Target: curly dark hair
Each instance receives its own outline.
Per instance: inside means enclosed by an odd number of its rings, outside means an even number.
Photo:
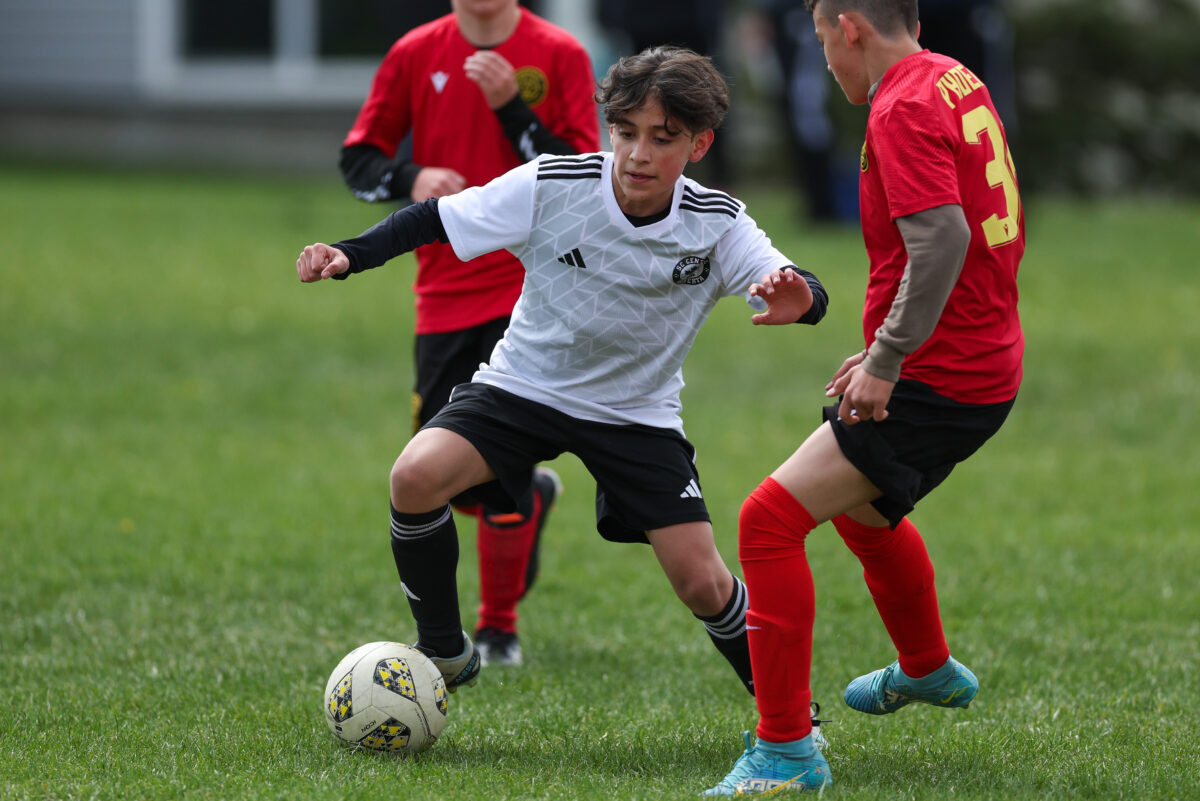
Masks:
[[[692,134],[718,128],[729,109],[729,94],[727,82],[709,58],[685,48],[663,46],[650,48],[636,55],[622,58],[610,68],[595,95],[595,100],[604,106],[604,118],[611,125],[624,120],[650,98],[656,99],[661,105],[669,120],[673,120]]]

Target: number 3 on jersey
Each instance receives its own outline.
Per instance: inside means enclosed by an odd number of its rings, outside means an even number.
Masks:
[[[1020,199],[1010,152],[997,119],[987,106],[978,106],[963,115],[962,121],[964,136],[967,144],[982,145],[981,135],[985,133],[993,149],[994,156],[986,165],[986,179],[992,188],[1002,188],[1005,196],[1005,217],[994,213],[982,222],[982,227],[988,247],[994,248],[1014,241],[1019,234]]]

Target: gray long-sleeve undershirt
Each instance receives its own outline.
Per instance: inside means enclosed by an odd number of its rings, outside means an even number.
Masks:
[[[961,272],[970,240],[970,230],[960,205],[949,204],[895,219],[909,257],[895,298],[887,316],[875,333],[875,339],[868,349],[862,368],[873,376],[893,382],[898,381],[904,357],[918,349],[932,333]]]

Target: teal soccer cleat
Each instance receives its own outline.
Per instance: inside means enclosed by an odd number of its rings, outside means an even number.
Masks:
[[[704,792],[702,796],[723,796],[769,794],[790,790],[819,790],[833,782],[827,761],[809,737],[788,746],[778,746],[760,741],[753,745],[751,733],[747,731],[743,735],[747,747],[730,772],[720,783]],[[806,756],[793,756],[785,751],[802,751]]]
[[[890,714],[912,702],[919,702],[946,708],[966,708],[977,694],[979,683],[972,671],[951,657],[940,669],[919,679],[913,679],[904,674],[897,661],[884,668],[854,679],[846,688],[844,698],[847,705],[860,712],[876,715]]]

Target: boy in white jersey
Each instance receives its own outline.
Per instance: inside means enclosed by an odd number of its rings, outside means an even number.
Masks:
[[[694,460],[680,417],[681,364],[718,298],[745,296],[762,311],[751,318],[755,324],[818,323],[828,299],[816,276],[792,266],[733,198],[682,177],[684,167],[704,157],[728,108],[727,84],[708,59],[680,48],[656,48],[615,63],[597,93],[609,124],[614,152],[538,158],[478,188],[403,208],[363,234],[330,246],[319,243],[305,247],[296,264],[301,282],[348,277],[433,240],[448,241],[463,261],[503,247],[519,257],[527,272],[508,330],[471,382],[456,388],[449,403],[411,439],[392,467],[390,479],[392,547],[398,571],[417,625],[418,643],[441,669],[451,690],[475,681],[481,668],[475,647],[462,629],[455,581],[459,546],[449,502],[465,493],[482,502],[510,505],[528,489],[536,464],[571,451],[597,480],[597,529],[606,540],[649,543],[678,596],[701,622],[748,689],[753,691],[745,629],[746,592],[717,551]]]

